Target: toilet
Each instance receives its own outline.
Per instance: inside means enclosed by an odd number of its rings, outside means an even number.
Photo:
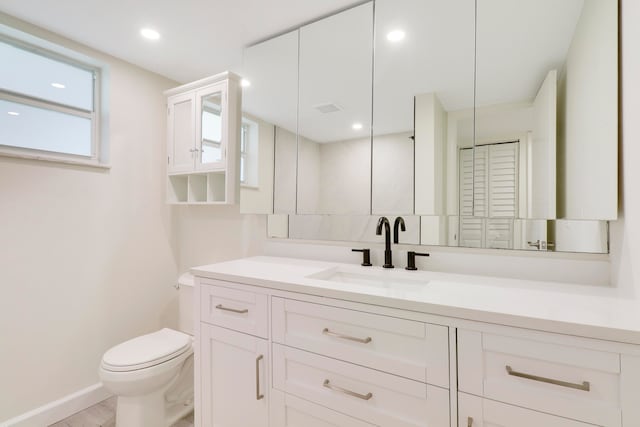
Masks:
[[[193,366],[193,276],[187,273],[179,278],[177,287],[179,291],[179,331],[167,328],[148,334],[137,337],[117,345],[104,353],[99,369],[99,376],[105,388],[117,396],[116,427],[166,427],[170,426],[193,410],[194,375]]]

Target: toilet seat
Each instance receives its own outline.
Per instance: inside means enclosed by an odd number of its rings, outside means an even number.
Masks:
[[[140,336],[115,346],[108,350],[104,355],[102,361],[102,368],[108,371],[117,372],[124,372],[138,370],[157,365],[179,356],[189,350],[192,346],[192,340],[189,335],[167,328],[161,330],[150,334]]]

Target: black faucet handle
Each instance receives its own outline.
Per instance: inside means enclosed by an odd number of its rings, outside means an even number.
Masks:
[[[407,254],[407,267],[404,269],[412,271],[418,270],[415,264],[415,257],[418,256],[423,256],[428,257],[431,255],[428,253],[420,253],[413,251],[408,251]]]
[[[366,248],[362,248],[364,249],[352,249],[352,252],[362,252],[363,254],[363,260],[361,264],[363,266],[372,266],[371,262],[370,261],[370,249]]]

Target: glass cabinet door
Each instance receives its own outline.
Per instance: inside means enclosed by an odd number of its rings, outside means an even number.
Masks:
[[[199,122],[197,126],[198,132],[197,144],[198,154],[196,165],[196,169],[201,170],[209,170],[224,167],[224,162],[226,155],[227,133],[226,112],[225,104],[226,90],[224,85],[215,85],[198,92],[199,110],[198,117]]]

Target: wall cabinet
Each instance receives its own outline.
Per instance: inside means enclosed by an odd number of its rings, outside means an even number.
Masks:
[[[167,125],[167,169],[168,175],[167,202],[172,203],[236,204],[239,200],[239,146],[241,119],[241,90],[238,76],[232,73],[226,72],[166,91],[168,120]]]

